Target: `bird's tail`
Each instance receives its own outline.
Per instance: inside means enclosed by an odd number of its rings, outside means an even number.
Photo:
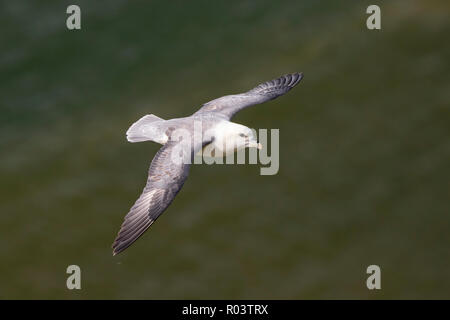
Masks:
[[[165,120],[154,115],[150,114],[143,117],[136,122],[130,127],[126,133],[128,142],[133,142],[152,141],[163,144],[169,139],[162,129],[162,124],[164,124]]]

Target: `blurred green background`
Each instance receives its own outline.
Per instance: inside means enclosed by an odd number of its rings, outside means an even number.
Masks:
[[[47,299],[183,299],[221,299],[450,298],[450,223],[449,219],[450,99],[449,63],[450,53],[449,1],[246,1],[138,1],[112,0],[105,2],[75,1],[82,9],[82,30],[69,32],[66,27],[66,7],[74,1],[4,1],[0,6],[0,229],[0,298]],[[167,119],[192,114],[201,104],[219,96],[245,91],[264,81],[295,70],[306,74],[301,84],[283,98],[240,112],[233,120],[253,128],[280,128],[280,170],[276,176],[259,176],[259,165],[193,166],[189,179],[172,205],[141,239],[119,256],[112,257],[110,248],[125,214],[143,189],[149,164],[159,146],[152,143],[129,144],[124,135],[130,124],[149,112]],[[382,290],[374,292],[366,289],[366,268],[375,263],[382,269]],[[66,267],[72,263],[82,267],[82,291],[66,289]],[[366,7],[371,4],[381,5],[381,31],[366,29]]]

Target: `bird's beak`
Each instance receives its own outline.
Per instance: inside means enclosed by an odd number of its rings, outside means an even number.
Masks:
[[[261,150],[263,148],[262,144],[255,141],[251,141],[248,146],[251,148],[258,148],[256,149]]]

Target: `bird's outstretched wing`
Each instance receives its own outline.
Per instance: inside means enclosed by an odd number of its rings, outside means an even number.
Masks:
[[[278,78],[261,84],[248,92],[234,95],[228,95],[211,101],[203,105],[195,114],[198,114],[208,112],[220,113],[230,119],[239,111],[249,106],[266,102],[267,101],[272,100],[286,93],[300,82],[303,77],[303,73],[293,73],[282,76]]]
[[[179,161],[174,161],[178,155],[173,156],[173,153],[181,153],[180,143],[169,141],[159,150],[153,159],[149,169],[148,178],[147,183],[141,195],[125,217],[119,232],[112,246],[114,256],[127,248],[137,240],[153,223],[164,211],[171,203],[182,187],[188,176],[190,164],[178,158]],[[194,146],[192,150],[188,150],[189,156],[200,149],[201,146]]]

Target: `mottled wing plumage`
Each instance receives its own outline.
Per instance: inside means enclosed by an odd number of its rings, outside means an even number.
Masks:
[[[303,77],[303,73],[294,73],[285,75],[273,80],[263,83],[251,90],[245,93],[225,96],[211,101],[203,105],[196,113],[197,114],[209,112],[219,113],[230,119],[239,111],[249,106],[266,102],[267,101],[272,100],[286,93],[300,82]]]
[[[156,154],[150,166],[147,183],[141,195],[125,217],[124,221],[118,234],[112,246],[114,256],[127,248],[139,238],[153,223],[164,211],[171,203],[182,187],[188,176],[190,164],[172,162],[172,152],[177,151],[175,142],[167,142]]]

